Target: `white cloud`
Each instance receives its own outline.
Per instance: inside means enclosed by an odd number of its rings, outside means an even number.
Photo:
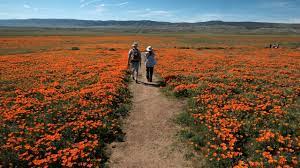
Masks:
[[[24,4],[23,7],[27,9],[30,9],[32,7],[30,5],[26,4]]]
[[[80,0],[80,8],[83,8],[89,6],[98,2],[102,2],[104,0],[89,0],[91,1],[84,0]],[[111,4],[105,4],[105,6],[124,6],[130,3],[126,1],[126,2]]]
[[[101,0],[92,0],[88,1],[84,0],[81,0],[81,3],[80,8],[83,8],[95,3],[103,1]]]
[[[99,13],[105,12],[107,9],[105,8],[105,4],[102,4],[94,6],[96,7],[95,11]]]
[[[100,4],[98,3],[104,0],[89,0],[91,1],[84,0],[80,0],[80,2],[82,2],[80,6],[80,8],[88,7],[89,6],[93,4],[94,10],[93,9],[92,13],[103,13],[108,11],[109,9],[109,7],[119,7],[124,6],[130,3],[128,2],[117,3],[111,4],[103,4],[105,3]]]
[[[291,18],[293,19],[289,19],[287,22],[287,23],[291,23],[300,24],[300,18]]]
[[[34,10],[32,11],[37,12],[41,10],[42,9],[47,9],[45,8],[37,8],[32,6],[28,4],[24,4],[23,7],[27,9]]]
[[[117,6],[121,6],[126,5],[130,2],[125,2],[117,4]]]
[[[27,9],[34,10],[32,11],[36,12],[40,11],[40,8],[34,8],[33,6],[26,4],[24,4],[23,7]]]

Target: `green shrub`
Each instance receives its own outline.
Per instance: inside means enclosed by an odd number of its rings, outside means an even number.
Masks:
[[[80,48],[78,47],[72,47],[71,50],[80,50]]]

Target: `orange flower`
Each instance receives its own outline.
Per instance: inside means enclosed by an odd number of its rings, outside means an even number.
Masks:
[[[281,165],[285,165],[287,161],[285,157],[283,156],[279,156],[278,164],[279,163]]]

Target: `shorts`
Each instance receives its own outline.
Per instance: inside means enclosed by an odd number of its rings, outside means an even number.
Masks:
[[[131,69],[134,73],[134,71],[138,72],[139,68],[139,64],[141,63],[138,62],[131,62]]]

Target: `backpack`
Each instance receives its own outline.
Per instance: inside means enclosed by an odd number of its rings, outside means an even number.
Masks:
[[[140,61],[140,53],[138,49],[132,49],[131,57],[131,61]]]

